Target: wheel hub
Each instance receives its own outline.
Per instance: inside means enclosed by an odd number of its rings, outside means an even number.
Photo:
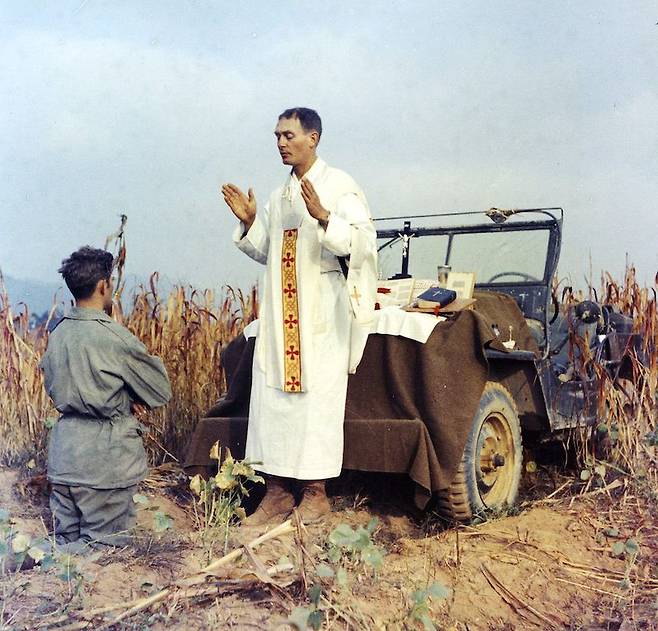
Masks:
[[[476,461],[476,478],[482,501],[488,506],[502,505],[506,500],[512,481],[515,453],[511,431],[504,417],[498,414],[494,413],[489,415],[482,425],[478,439],[478,451]]]
[[[482,472],[488,473],[496,470],[496,469],[505,465],[505,456],[499,453],[495,453],[489,458],[481,458],[480,467]]]

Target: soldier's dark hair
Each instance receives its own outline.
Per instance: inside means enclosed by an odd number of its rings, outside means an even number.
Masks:
[[[88,246],[83,246],[63,260],[58,272],[62,275],[67,286],[76,299],[87,299],[94,293],[97,283],[101,280],[109,280],[111,276],[113,267],[113,256],[110,252]]]
[[[300,121],[301,126],[306,133],[317,131],[319,138],[322,133],[322,123],[320,117],[316,111],[312,109],[303,107],[296,107],[285,110],[280,115],[278,120],[296,118]]]

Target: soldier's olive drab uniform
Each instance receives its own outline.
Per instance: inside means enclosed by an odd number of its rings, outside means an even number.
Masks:
[[[56,537],[60,544],[77,540],[122,545],[126,542],[125,532],[134,520],[133,493],[148,470],[142,439],[143,427],[131,414],[131,401],[143,403],[152,408],[164,405],[171,396],[170,384],[162,361],[150,355],[137,338],[102,311],[75,307],[52,331],[41,365],[44,372],[46,389],[61,416],[50,432],[48,452],[48,478],[52,484],[51,507],[54,516]]]

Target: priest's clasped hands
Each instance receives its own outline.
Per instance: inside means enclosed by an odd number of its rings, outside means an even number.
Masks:
[[[247,232],[251,227],[256,215],[256,210],[257,206],[255,196],[252,188],[248,188],[248,193],[246,196],[236,185],[228,183],[222,186],[222,194],[226,203],[230,208],[234,214],[245,225]],[[326,229],[329,218],[329,212],[323,207],[317,194],[311,182],[306,179],[301,179],[301,193],[307,209],[310,215],[319,222],[322,227]]]

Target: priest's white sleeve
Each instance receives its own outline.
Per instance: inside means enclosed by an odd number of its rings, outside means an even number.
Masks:
[[[375,231],[367,207],[357,194],[350,193],[340,197],[337,201],[335,210],[331,212],[326,230],[318,225],[318,236],[321,246],[337,256],[349,256],[351,248],[352,227],[359,228],[375,240]]]
[[[335,210],[331,213],[326,231],[319,227],[318,237],[322,246],[337,256],[350,256],[349,270],[346,284],[353,315],[351,322],[349,363],[348,372],[354,373],[361,359],[374,316],[374,309],[376,296],[377,270],[376,232],[366,202],[359,195],[350,193],[342,196],[338,199]]]
[[[262,264],[266,264],[269,248],[269,204],[266,204],[262,211],[258,211],[252,225],[249,230],[245,232],[245,224],[241,221],[233,234],[233,240],[237,247],[251,258]]]

